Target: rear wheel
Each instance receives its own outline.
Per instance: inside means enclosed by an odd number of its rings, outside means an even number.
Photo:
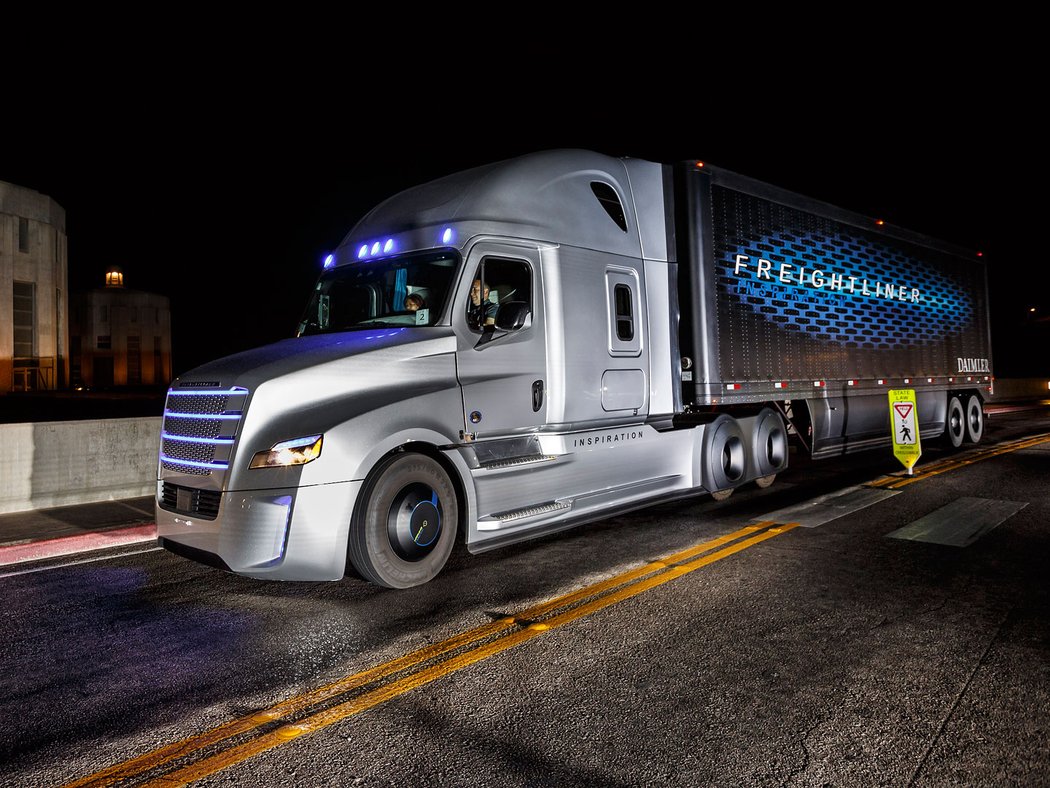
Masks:
[[[971,395],[967,401],[965,425],[966,425],[966,439],[972,443],[979,443],[983,436],[984,420],[983,406],[979,398],[975,395]]]
[[[957,396],[953,396],[949,398],[945,430],[945,434],[950,444],[954,448],[958,448],[962,446],[966,436],[965,413],[961,402]]]
[[[733,489],[741,483],[744,478],[747,467],[747,446],[744,440],[744,435],[737,421],[727,414],[722,414],[706,426],[701,448],[701,461],[704,486],[710,491],[715,500],[723,500],[729,497]]]
[[[437,575],[444,566],[453,548],[457,532],[459,516],[455,489],[447,473],[437,461],[423,454],[407,453],[392,456],[378,466],[366,482],[351,525],[348,548],[349,558],[355,569],[367,580],[387,588],[407,588],[425,583]]]
[[[755,420],[752,435],[751,455],[757,475],[754,483],[761,488],[767,488],[773,483],[778,472],[786,469],[788,462],[788,448],[787,435],[782,417],[771,408],[765,407],[760,411]]]

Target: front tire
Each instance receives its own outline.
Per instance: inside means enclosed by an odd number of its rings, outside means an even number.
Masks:
[[[348,546],[349,561],[363,578],[386,588],[403,589],[423,584],[434,578],[444,566],[453,548],[457,534],[459,517],[456,493],[449,475],[435,459],[419,453],[403,453],[391,456],[375,468],[366,481],[351,524]]]

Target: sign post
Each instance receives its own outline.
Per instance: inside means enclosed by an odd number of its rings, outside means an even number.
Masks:
[[[908,475],[912,475],[914,466],[921,455],[921,449],[918,428],[916,399],[914,390],[906,389],[896,389],[888,391],[894,455],[906,468]]]

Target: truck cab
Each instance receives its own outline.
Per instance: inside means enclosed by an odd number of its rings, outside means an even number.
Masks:
[[[680,404],[671,292],[674,280],[673,246],[664,221],[667,172],[662,165],[578,151],[555,151],[477,168],[396,195],[365,216],[327,260],[293,338],[203,365],[174,381],[167,400],[158,470],[157,522],[161,544],[173,552],[244,575],[287,580],[337,580],[351,569],[382,586],[403,587],[424,582],[440,571],[458,535],[475,552],[633,507],[657,495],[696,491],[699,468],[691,449],[668,452],[657,438]]]

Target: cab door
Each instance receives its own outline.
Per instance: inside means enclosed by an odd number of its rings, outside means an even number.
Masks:
[[[453,324],[457,339],[457,372],[462,392],[465,432],[478,440],[531,432],[546,422],[547,399],[546,343],[545,339],[539,257],[537,249],[502,243],[483,242],[474,246],[467,259],[466,274],[457,291],[453,311]],[[471,289],[475,282],[480,283],[481,304],[471,298]]]

